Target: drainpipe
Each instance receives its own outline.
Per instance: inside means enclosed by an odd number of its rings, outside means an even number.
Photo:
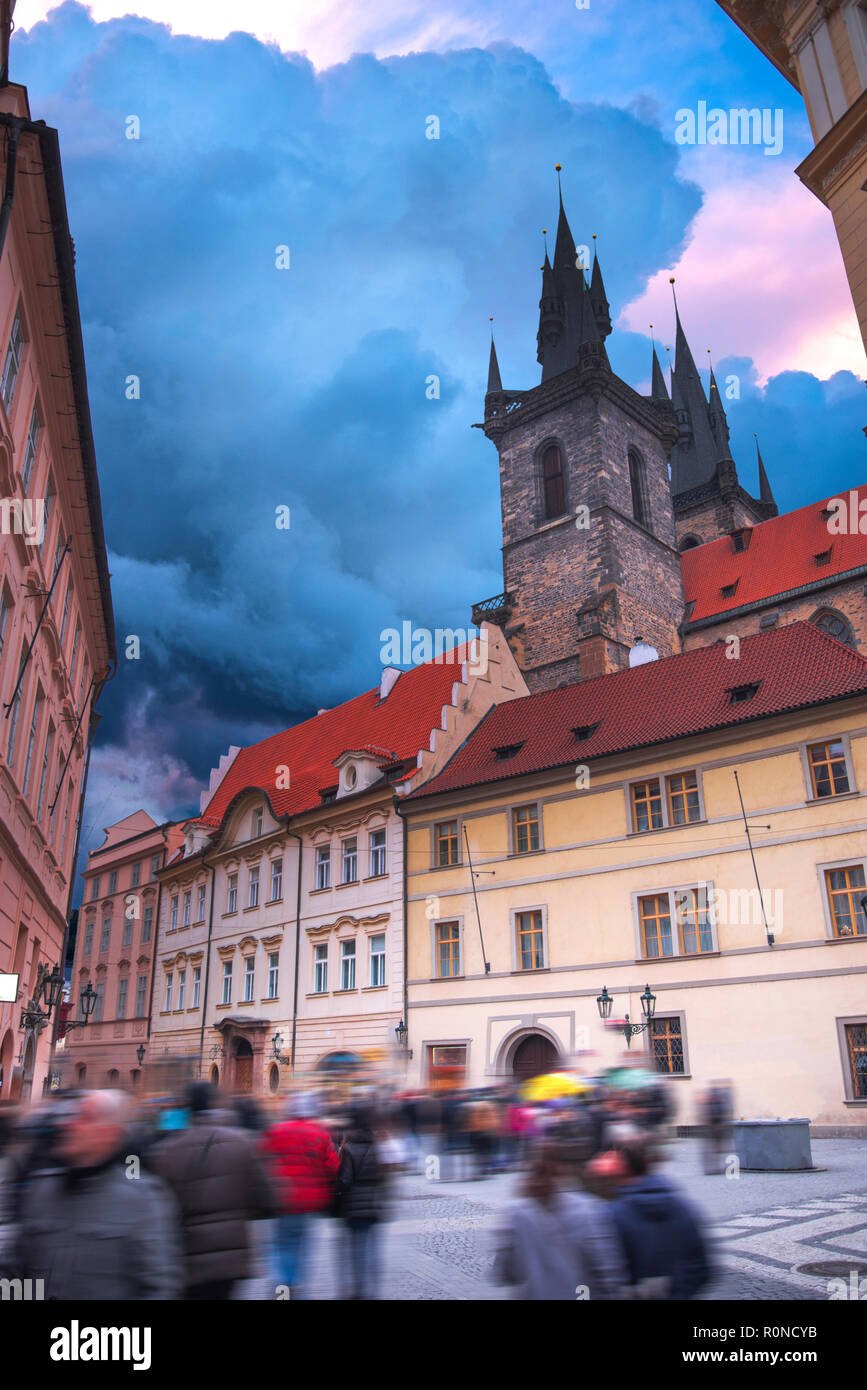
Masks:
[[[295,948],[292,1025],[290,1075],[293,1079],[295,1075],[299,970],[301,895],[302,848],[303,841],[301,836],[290,830],[287,825],[286,833],[298,841],[298,855]]]
[[[408,834],[407,825],[401,808],[402,802],[396,794],[394,800],[394,808],[403,827],[402,901],[403,923],[403,1007],[402,1018],[407,1028],[407,1047],[409,1047],[408,986]]]
[[[202,865],[209,870],[211,877],[211,885],[206,958],[204,987],[202,995],[202,1020],[200,1034],[200,1058],[199,1079],[202,1079],[202,1071],[204,1060],[203,1052],[210,970],[216,872],[214,867],[206,862],[207,849],[203,848],[201,852]]]
[[[148,1006],[148,1013],[146,1038],[150,1042],[155,986],[156,970],[160,932],[162,891],[162,880],[158,878],[157,900],[156,901],[154,926],[152,938],[152,964]],[[168,848],[167,831],[171,822],[166,822],[161,828],[164,847],[164,858]]]

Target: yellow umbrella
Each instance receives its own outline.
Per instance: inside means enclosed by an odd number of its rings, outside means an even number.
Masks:
[[[550,1073],[537,1076],[527,1081],[522,1088],[522,1095],[525,1100],[532,1102],[539,1102],[582,1093],[589,1089],[585,1080],[571,1076],[567,1073]]]

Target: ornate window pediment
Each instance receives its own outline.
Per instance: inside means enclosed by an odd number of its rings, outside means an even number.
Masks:
[[[264,937],[261,942],[263,949],[269,952],[273,952],[279,950],[283,939],[283,933],[278,933],[280,934]]]
[[[221,960],[227,960],[231,959],[235,952],[236,948],[236,944],[234,942],[229,944],[217,947],[218,954]]]
[[[238,942],[238,948],[243,955],[250,955],[255,953],[259,942],[254,938],[250,936],[246,936]]]
[[[140,955],[136,961],[136,965],[140,968],[150,965],[150,957],[146,955]]]

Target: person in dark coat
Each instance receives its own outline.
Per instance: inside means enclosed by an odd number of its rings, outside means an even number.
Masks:
[[[124,1092],[115,1089],[81,1094],[72,1110],[62,1114],[49,1166],[31,1170],[21,1191],[13,1241],[0,1270],[4,1278],[43,1280],[38,1298],[48,1300],[129,1301],[168,1300],[180,1297],[182,1286],[178,1210],[163,1182],[133,1165],[138,1160],[129,1143],[130,1101]]]
[[[352,1280],[352,1291],[344,1296],[349,1299],[376,1298],[380,1274],[380,1224],[387,1216],[389,1170],[381,1158],[375,1132],[375,1116],[370,1108],[360,1107],[355,1113],[353,1123],[341,1148],[336,1191],[336,1209],[347,1230],[349,1246],[349,1268]]]
[[[622,1245],[634,1297],[640,1298],[682,1300],[694,1298],[711,1278],[711,1268],[700,1217],[691,1204],[667,1179],[649,1171],[647,1140],[637,1139],[620,1146],[626,1173],[611,1204],[611,1214]]]
[[[162,1143],[151,1157],[154,1169],[171,1187],[180,1205],[185,1256],[186,1298],[198,1300],[230,1299],[235,1283],[250,1276],[250,1221],[271,1218],[276,1212],[276,1196],[250,1134],[217,1122],[218,1092],[210,1083],[196,1082],[189,1088],[188,1107],[193,1121],[189,1129]]]

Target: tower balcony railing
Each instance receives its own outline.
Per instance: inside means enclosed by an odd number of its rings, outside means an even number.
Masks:
[[[491,393],[486,399],[485,408],[485,417],[486,421],[490,419],[509,416],[523,405],[527,392],[504,392]]]
[[[505,592],[474,604],[472,610],[472,622],[478,628],[484,620],[500,626],[507,620],[512,611],[513,597],[510,593]]]

